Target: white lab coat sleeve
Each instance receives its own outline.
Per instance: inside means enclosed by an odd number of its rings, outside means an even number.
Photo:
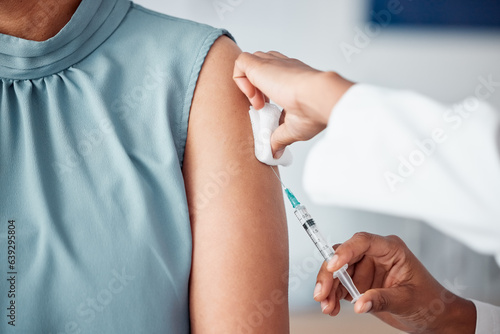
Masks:
[[[500,334],[500,307],[495,306],[477,301],[473,300],[475,305],[477,314],[476,327],[476,334]]]
[[[414,92],[389,89],[363,84],[356,84],[347,91],[333,110],[323,137],[313,147],[307,159],[304,172],[304,187],[314,202],[319,204],[343,206],[417,219],[425,221],[447,234],[452,236],[480,253],[494,255],[500,266],[500,115],[486,101],[493,88],[489,86],[478,86],[475,96],[454,105],[444,105]]]

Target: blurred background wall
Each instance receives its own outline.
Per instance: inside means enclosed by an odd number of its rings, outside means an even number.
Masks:
[[[450,27],[426,25],[418,27],[399,24],[378,30],[368,24],[372,2],[367,0],[332,1],[326,0],[195,0],[136,0],[138,4],[171,15],[189,19],[228,29],[233,34],[242,50],[251,52],[277,50],[291,57],[297,58],[321,70],[335,70],[351,80],[376,84],[394,88],[413,89],[445,103],[455,103],[473,95],[480,76],[487,77],[491,75],[496,82],[500,81],[500,32],[499,28]],[[302,186],[302,169],[312,142],[298,143],[291,147],[295,158],[293,166],[281,169],[283,180],[304,201],[332,244],[344,241],[357,231],[367,231],[384,235],[395,234],[401,237],[442,284],[461,295],[500,305],[500,270],[492,257],[478,254],[422,222],[341,208],[316,206],[308,201]],[[289,218],[290,258],[290,301],[293,314],[313,311],[319,315],[320,309],[312,297],[316,274],[321,262],[306,235],[287,206]],[[496,90],[489,102],[500,110],[500,90]],[[481,2],[468,1],[478,7]],[[332,330],[336,320],[331,320]],[[404,9],[405,1],[401,0]]]

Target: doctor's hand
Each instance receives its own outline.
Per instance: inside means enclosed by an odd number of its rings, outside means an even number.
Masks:
[[[269,98],[284,108],[278,129],[272,134],[271,141],[272,150],[275,158],[280,158],[286,146],[297,141],[301,141],[310,139],[320,132],[326,127],[332,108],[353,83],[332,72],[324,72],[316,70],[298,60],[289,58],[275,51],[266,53],[258,52],[253,54],[243,53],[236,59],[233,77],[236,84],[247,97],[255,109],[261,109]]]
[[[317,283],[314,293],[314,299],[321,303],[323,313],[333,316],[337,315],[340,310],[339,299],[352,300],[343,286],[339,283],[338,279],[333,280],[332,273],[348,263],[348,271],[359,290],[363,295],[355,302],[354,309],[356,313],[371,313],[390,325],[408,333],[474,333],[476,322],[476,309],[472,302],[459,297],[446,289],[437,282],[408,248],[402,240],[395,236],[383,237],[366,233],[357,233],[350,239],[336,248],[336,254],[329,264],[324,263],[317,277]]]

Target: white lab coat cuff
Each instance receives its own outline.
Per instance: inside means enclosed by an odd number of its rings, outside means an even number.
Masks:
[[[475,334],[500,334],[500,307],[473,300],[475,305],[477,314],[476,327]]]

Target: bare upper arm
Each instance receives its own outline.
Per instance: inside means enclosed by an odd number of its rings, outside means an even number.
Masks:
[[[190,210],[193,239],[193,260],[190,287],[190,304],[192,333],[288,333],[288,327],[288,238],[282,193],[278,182],[269,167],[257,161],[253,153],[253,140],[248,112],[249,102],[232,81],[233,63],[241,51],[228,37],[221,37],[215,43],[208,55],[199,78],[191,110],[183,171]],[[262,312],[264,304],[268,311]]]

